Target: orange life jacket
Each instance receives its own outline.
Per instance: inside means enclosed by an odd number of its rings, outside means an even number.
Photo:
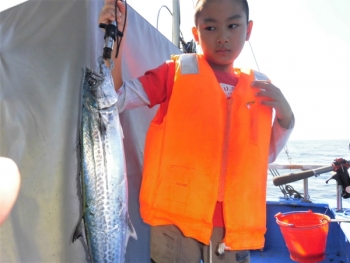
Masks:
[[[172,57],[175,62],[175,79],[167,113],[162,122],[152,121],[149,128],[146,139],[143,176],[140,195],[141,215],[145,222],[151,225],[175,224],[187,236],[209,245],[213,226],[212,221],[214,209],[217,201],[223,201],[225,228],[225,243],[231,250],[250,249],[258,249],[264,247],[264,234],[266,230],[266,188],[268,157],[272,118],[272,110],[260,104],[258,99],[254,95],[258,90],[250,86],[255,73],[251,70],[236,70],[239,74],[239,80],[230,98],[226,97],[211,68],[202,55],[186,54]]]

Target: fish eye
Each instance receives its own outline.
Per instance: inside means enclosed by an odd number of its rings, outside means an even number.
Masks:
[[[89,77],[88,83],[91,87],[92,86],[96,85],[97,81],[96,79],[91,77],[90,79]]]

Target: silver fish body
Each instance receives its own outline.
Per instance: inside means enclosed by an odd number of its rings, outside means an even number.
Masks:
[[[124,263],[125,251],[129,236],[136,238],[136,234],[129,218],[128,209],[128,192],[122,130],[117,107],[118,96],[115,90],[110,70],[106,66],[101,58],[99,58],[100,73],[97,73],[86,67],[83,82],[83,92],[80,134],[82,202],[83,207],[82,218],[84,225],[86,239],[91,261],[95,263]],[[82,225],[79,223],[73,236],[73,242],[82,235]]]

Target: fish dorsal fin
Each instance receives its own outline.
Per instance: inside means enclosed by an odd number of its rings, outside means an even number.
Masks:
[[[127,241],[128,241],[130,237],[135,238],[133,239],[137,240],[137,235],[133,225],[132,224],[132,223],[130,219],[129,215],[127,215],[128,230],[127,233]],[[125,243],[127,244],[127,242]]]
[[[78,239],[81,237],[83,238],[83,219],[81,219],[78,223],[75,229],[72,239],[72,243],[73,243]]]

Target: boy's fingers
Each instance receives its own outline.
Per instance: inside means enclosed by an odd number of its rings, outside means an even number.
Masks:
[[[111,22],[115,21],[115,8],[114,4],[106,4],[102,9],[100,13],[100,15],[98,21],[99,23],[103,23],[107,24]]]
[[[98,19],[98,23],[101,24],[109,24],[115,21],[117,21],[118,27],[119,30],[123,30],[124,26],[124,22],[126,11],[126,9],[125,2],[113,0],[105,0],[105,3],[101,11]]]
[[[256,81],[252,83],[252,86],[256,88],[269,89],[273,89],[280,90],[270,82],[266,81]]]
[[[123,30],[124,21],[126,12],[126,9],[125,2],[119,1],[117,1],[117,21],[119,30]]]
[[[256,87],[260,87],[258,88],[269,86],[273,84],[269,81],[255,81],[253,82],[252,82],[251,86]]]
[[[256,93],[256,96],[261,97],[266,97],[266,99],[262,99],[260,103],[264,105],[276,109],[276,116],[279,120],[283,120],[283,125],[280,121],[281,126],[286,128],[289,127],[292,116],[292,111],[290,106],[280,89],[269,82],[263,81],[256,81],[252,83],[252,87],[262,89]]]
[[[117,1],[118,12],[119,12],[124,15],[125,13],[126,8],[125,6],[125,2],[119,1]]]
[[[281,96],[282,94],[281,90],[269,82],[264,82],[261,81],[257,82],[253,82],[252,85],[255,88],[259,88],[260,90],[261,91],[257,92],[257,96],[265,96],[272,97]]]
[[[103,12],[102,14],[102,11],[98,20],[99,25],[100,24],[102,23],[104,24],[108,24],[114,21],[115,21],[115,16],[109,12]]]

